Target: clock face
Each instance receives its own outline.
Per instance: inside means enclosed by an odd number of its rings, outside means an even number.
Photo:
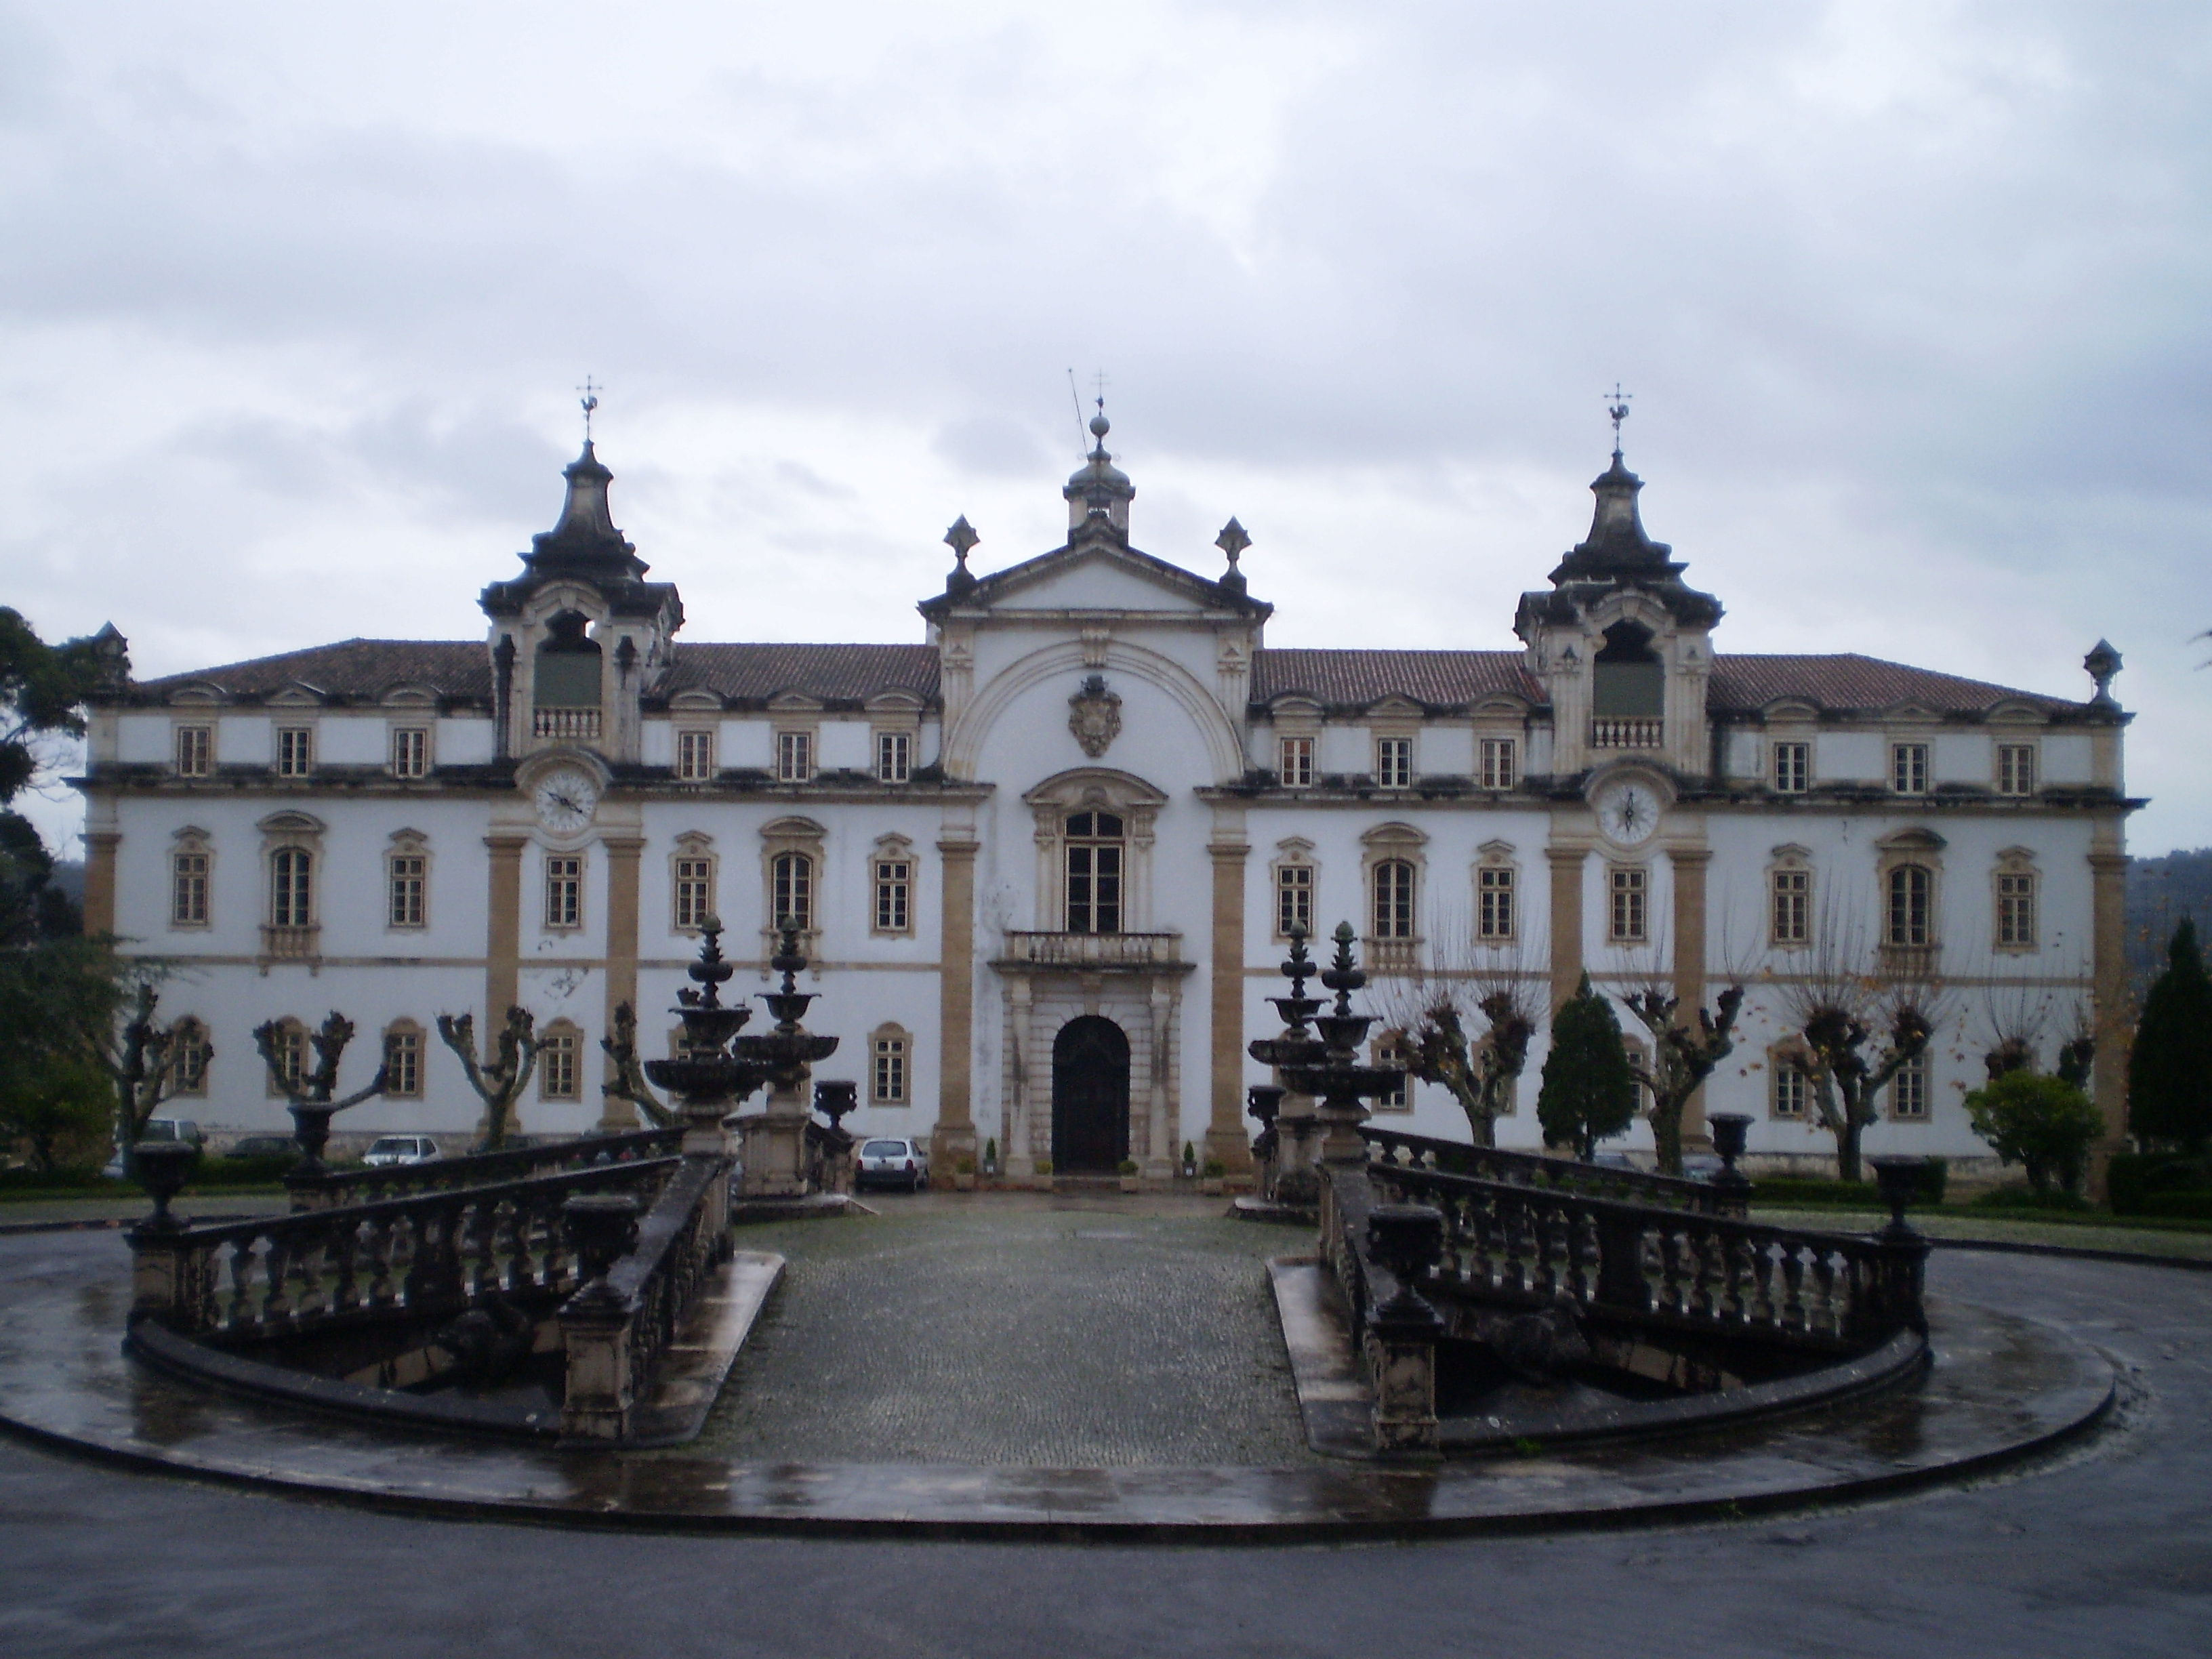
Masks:
[[[1627,781],[1610,787],[1601,794],[1596,805],[1600,825],[1605,835],[1618,843],[1635,846],[1650,838],[1658,827],[1659,798],[1649,785]]]
[[[547,830],[560,833],[574,833],[590,825],[598,803],[598,785],[590,776],[580,771],[563,769],[549,774],[533,787],[531,798],[538,820]]]

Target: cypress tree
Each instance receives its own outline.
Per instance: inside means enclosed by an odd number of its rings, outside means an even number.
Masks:
[[[1577,1157],[1587,1162],[1593,1157],[1596,1141],[1626,1130],[1635,1117],[1636,1087],[1615,1014],[1608,1000],[1594,990],[1585,972],[1574,995],[1562,1006],[1554,1021],[1553,1042],[1543,1067],[1537,1110],[1546,1144],[1572,1146]]]
[[[2212,990],[2192,920],[2183,920],[2168,945],[2168,965],[2146,996],[2130,1057],[2128,1073],[2130,1132],[2140,1140],[2199,1152],[2212,1135]]]

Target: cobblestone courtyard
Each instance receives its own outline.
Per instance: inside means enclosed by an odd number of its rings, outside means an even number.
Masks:
[[[689,1449],[757,1461],[945,1462],[1091,1467],[1310,1463],[1263,1261],[1309,1247],[1310,1233],[1225,1220],[1220,1199],[1111,1195],[1091,1198],[1041,1194],[870,1196],[880,1216],[744,1229],[741,1246],[783,1253],[790,1265],[700,1443]]]

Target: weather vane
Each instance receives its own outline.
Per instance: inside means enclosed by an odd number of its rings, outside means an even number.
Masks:
[[[1617,459],[1621,453],[1621,426],[1631,412],[1628,404],[1633,395],[1622,392],[1620,383],[1616,380],[1616,385],[1607,400],[1607,410],[1613,429],[1613,453]]]
[[[605,388],[594,382],[592,377],[587,374],[586,381],[576,389],[581,393],[580,404],[583,413],[586,441],[588,445],[592,441],[592,417],[599,404],[598,392]]]

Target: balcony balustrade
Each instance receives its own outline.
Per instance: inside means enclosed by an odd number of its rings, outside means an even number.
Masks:
[[[1182,968],[1180,933],[1088,933],[1009,931],[1006,936],[1005,965],[1088,971],[1135,971]]]
[[[1656,717],[1594,717],[1591,722],[1591,747],[1597,749],[1657,749],[1663,744],[1663,720]]]
[[[319,927],[315,926],[283,926],[264,925],[262,930],[264,958],[276,960],[307,960],[319,955]]]
[[[533,712],[533,734],[539,738],[571,739],[597,739],[602,734],[601,712],[596,708],[538,708]]]

